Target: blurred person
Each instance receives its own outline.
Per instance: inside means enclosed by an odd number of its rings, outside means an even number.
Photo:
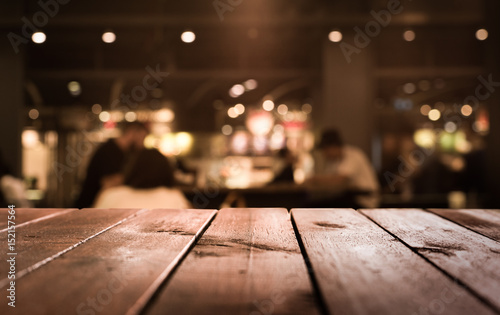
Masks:
[[[294,168],[297,161],[297,157],[287,148],[283,148],[278,151],[278,156],[282,163],[281,169],[275,176],[271,183],[271,184],[280,183],[294,183]]]
[[[168,160],[157,149],[144,149],[138,155],[131,164],[131,168],[126,171],[123,185],[118,186],[105,189],[100,193],[94,205],[94,208],[165,208],[186,209],[191,207],[190,203],[185,197],[180,190],[172,188],[174,181],[173,169]]]
[[[310,206],[315,207],[344,207],[361,208],[359,207],[372,208],[377,207],[379,203],[379,192],[380,188],[377,179],[376,173],[365,154],[358,148],[344,144],[339,132],[335,129],[328,129],[323,132],[318,146],[322,153],[315,158],[315,174],[306,180],[305,185],[317,190],[323,190],[315,195],[313,194]]]
[[[110,139],[98,147],[90,161],[85,179],[79,196],[75,202],[74,207],[81,208],[89,207],[93,204],[98,192],[105,188],[116,186],[123,183],[123,170],[127,161],[134,153],[143,149],[143,145],[144,139],[148,133],[148,130],[144,124],[139,122],[131,122],[123,126],[121,135],[117,138]]]
[[[0,150],[0,207],[6,207],[9,205],[14,205],[19,208],[29,208],[33,206],[31,202],[27,198],[26,191],[26,187],[24,183],[21,179],[14,177],[10,169],[5,162],[3,158],[2,152]]]

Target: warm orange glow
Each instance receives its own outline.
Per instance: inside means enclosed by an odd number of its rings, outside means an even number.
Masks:
[[[33,120],[36,120],[39,116],[39,111],[36,109],[31,109],[29,112],[28,116]]]
[[[234,107],[232,107],[228,109],[227,113],[230,118],[235,118],[239,116],[239,115]]]
[[[329,33],[328,37],[331,42],[340,42],[342,39],[342,33],[339,31],[333,31]]]
[[[254,135],[258,136],[262,136],[266,135],[270,132],[273,127],[274,121],[273,116],[269,113],[265,111],[255,111],[250,114],[247,120],[246,125],[249,131]]]
[[[416,35],[414,31],[412,30],[408,30],[404,32],[403,35],[404,40],[410,42],[414,40],[415,40]]]
[[[239,115],[243,114],[245,111],[245,106],[242,104],[236,104],[234,107],[236,113]]]
[[[169,123],[173,121],[175,117],[175,113],[171,109],[167,108],[165,108],[158,110],[155,114],[155,119],[159,122],[165,123]]]
[[[430,105],[426,104],[422,105],[420,109],[420,113],[425,116],[427,116],[431,110],[432,109]]]
[[[470,105],[466,104],[461,107],[461,113],[462,115],[467,117],[471,115],[473,111],[472,107]]]
[[[488,37],[488,31],[485,29],[480,29],[475,32],[476,39],[477,39],[481,41],[486,40]]]

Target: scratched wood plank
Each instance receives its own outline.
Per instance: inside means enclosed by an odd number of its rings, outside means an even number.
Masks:
[[[49,217],[51,216],[58,215],[59,213],[63,214],[68,211],[76,210],[74,209],[46,209],[18,208],[14,208],[15,212],[15,220],[14,218],[15,225],[25,224],[31,221],[35,220],[39,220],[45,217]],[[3,207],[0,211],[0,232],[8,227],[8,221],[7,219],[9,215],[8,213],[9,209]]]
[[[221,209],[213,223],[190,253],[147,311],[146,314],[232,314],[317,314],[318,311],[305,264],[286,209],[271,209]]]
[[[102,211],[102,209],[83,209],[85,210],[72,211],[62,215],[53,217],[49,219],[22,226],[15,230],[15,249],[18,259],[16,266],[17,272],[23,274],[30,271],[26,268],[30,268],[39,262],[59,253],[107,228],[116,223],[136,213],[140,209],[122,209],[110,211]],[[5,263],[0,263],[0,288],[4,286],[6,279],[9,266]],[[1,253],[7,253],[7,233],[0,233],[0,249]]]
[[[494,314],[494,312],[465,290],[378,226],[362,215],[351,209],[292,209],[291,214],[310,262],[322,296],[330,314],[464,314]]]
[[[378,209],[376,210],[363,210],[362,212],[392,233],[420,254],[428,259],[437,266],[453,277],[461,281],[480,297],[500,312],[500,243],[485,237],[429,212],[417,209],[406,209],[402,210],[392,209]]]
[[[430,211],[442,217],[446,218],[481,234],[500,242],[500,210],[467,209],[427,209]]]
[[[216,210],[168,210],[157,209],[145,211],[91,240],[18,281],[17,288],[16,314],[124,314],[135,305],[138,300],[151,298],[144,292],[156,291],[155,281],[163,282],[179,261],[179,254],[198,236],[201,230],[215,214]],[[0,303],[0,313],[4,314],[8,307]],[[117,210],[100,210],[106,213]]]

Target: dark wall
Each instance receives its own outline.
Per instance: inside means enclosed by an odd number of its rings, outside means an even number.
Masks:
[[[20,50],[16,53],[8,38],[8,34],[16,29],[0,28],[0,150],[6,162],[16,176],[21,176],[21,163],[22,159],[21,152],[22,112],[24,103],[23,98],[24,64],[23,49],[22,45],[19,46]],[[22,6],[16,2],[2,2],[0,5],[0,11],[2,15],[11,19],[15,18],[19,18],[19,30],[16,31],[20,33]]]
[[[488,138],[488,173],[489,201],[486,206],[489,208],[500,208],[500,86],[495,86],[491,95],[486,101],[489,107],[490,119],[490,132]],[[498,12],[500,12],[500,3],[496,0],[486,0],[486,7],[487,29],[489,30],[488,47],[486,54],[487,67],[488,71],[485,75],[492,74],[492,80],[496,82],[500,82],[500,63],[499,59],[500,53],[500,21],[498,18]]]

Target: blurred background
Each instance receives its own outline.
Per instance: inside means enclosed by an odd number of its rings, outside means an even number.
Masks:
[[[146,122],[151,129],[144,146],[157,149],[179,167],[176,177],[187,195],[194,198],[201,187],[241,188],[260,187],[273,179],[277,151],[286,147],[298,157],[293,179],[299,185],[313,170],[312,155],[322,129],[338,127],[346,142],[363,149],[376,170],[382,191],[381,207],[500,207],[499,125],[500,115],[500,25],[498,17],[500,6],[496,0],[444,0],[438,1],[352,0],[348,1],[322,0],[197,0],[183,1],[152,0],[136,1],[26,0],[22,1],[2,1],[0,5],[0,147],[5,163],[28,186],[28,197],[37,207],[69,207],[78,192],[89,160],[99,144],[117,135],[119,123],[137,121]],[[203,193],[207,199],[215,198],[213,193]]]

